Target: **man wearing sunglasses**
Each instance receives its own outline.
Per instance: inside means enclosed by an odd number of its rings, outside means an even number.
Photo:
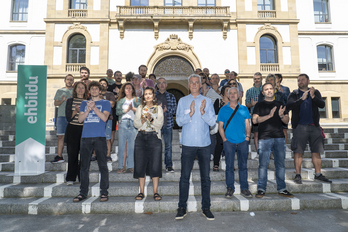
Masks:
[[[229,69],[226,69],[224,73],[226,77],[225,79],[220,82],[220,86],[218,87],[222,87],[223,86],[229,81],[230,71]]]

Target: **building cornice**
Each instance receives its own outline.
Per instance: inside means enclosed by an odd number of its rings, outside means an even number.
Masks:
[[[0,30],[0,34],[45,34],[46,32],[46,30]]]
[[[235,20],[238,25],[238,23],[255,24],[262,24],[266,23],[277,24],[297,24],[301,21],[297,19],[263,19],[265,18],[259,19],[248,19],[238,18]]]
[[[110,18],[46,18],[43,20],[47,23],[74,23],[78,22],[83,23],[108,23],[110,22]]]
[[[348,35],[348,31],[298,31],[298,35]]]

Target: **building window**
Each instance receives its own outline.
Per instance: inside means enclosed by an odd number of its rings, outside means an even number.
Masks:
[[[2,98],[1,103],[1,105],[11,105],[11,98]]]
[[[215,0],[198,0],[198,6],[215,6]]]
[[[182,0],[164,0],[164,5],[167,6],[182,6]]]
[[[258,10],[272,10],[276,9],[274,7],[274,1],[272,0],[258,0],[257,2],[257,6]]]
[[[313,1],[314,7],[314,14],[315,22],[329,22],[329,13],[328,4],[328,0],[315,0]]]
[[[277,45],[275,40],[273,37],[269,35],[265,35],[260,38],[260,62],[263,63],[278,63],[277,50]]]
[[[25,45],[17,44],[18,45],[13,45],[9,47],[9,56],[8,71],[17,71],[17,66],[25,63]]]
[[[82,9],[87,9],[87,0],[71,0],[71,9],[77,9],[75,10]]]
[[[340,118],[340,106],[339,102],[340,98],[338,97],[333,97],[331,98],[332,112],[332,118]]]
[[[332,52],[332,48],[331,46],[323,45],[319,45],[321,46],[317,46],[317,51],[318,69],[320,71],[333,71]]]
[[[68,47],[68,63],[85,63],[86,51],[86,41],[85,37],[81,34],[75,34],[77,35],[73,35],[69,40]]]
[[[324,97],[322,98],[325,103],[325,104],[324,108],[319,108],[320,119],[321,118],[327,118],[326,105],[327,105],[326,98],[327,97]]]
[[[12,21],[27,21],[28,15],[28,0],[13,0],[12,3]]]
[[[131,6],[149,6],[149,1],[147,0],[131,0]]]

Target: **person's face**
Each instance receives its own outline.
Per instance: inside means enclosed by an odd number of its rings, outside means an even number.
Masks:
[[[166,80],[160,79],[159,79],[157,84],[159,91],[164,92],[166,89],[167,85],[165,81]]]
[[[231,73],[230,74],[230,80],[235,80],[236,78],[236,77],[233,72]]]
[[[229,79],[230,72],[229,68],[228,70],[227,68],[224,73],[227,79],[228,77]]]
[[[76,88],[76,91],[77,95],[84,95],[84,94],[86,90],[84,85],[80,83],[79,83]]]
[[[203,71],[208,77],[210,73],[209,74],[209,69],[208,68],[204,68]]]
[[[67,76],[65,80],[65,83],[66,87],[71,88],[72,87],[74,82],[74,78],[71,76]]]
[[[122,74],[120,73],[115,73],[114,77],[116,82],[121,82],[122,80]]]
[[[90,91],[91,97],[95,97],[99,96],[100,92],[101,92],[99,88],[96,86],[92,86],[90,89]]]
[[[108,69],[106,73],[108,78],[111,79],[112,79],[113,74],[113,70],[109,69]]]
[[[238,101],[238,93],[237,89],[230,89],[229,91],[227,90],[228,91],[228,95],[229,99],[231,102],[235,102]]]
[[[149,79],[151,79],[155,84],[156,80],[154,77],[155,76],[150,76]]]
[[[201,87],[201,85],[198,77],[192,77],[189,81],[189,88],[192,94],[200,93],[199,92],[199,91]]]
[[[227,87],[225,88],[224,97],[227,96],[225,97],[229,98],[228,93],[228,89],[229,91],[230,87]]]
[[[273,85],[274,87],[276,83],[275,82],[274,78],[269,78],[266,83],[269,83]]]
[[[304,76],[299,76],[298,79],[298,86],[301,90],[302,89],[308,88],[309,80]]]
[[[219,83],[220,79],[217,75],[213,75],[211,78],[211,82],[213,85],[217,85]]]
[[[276,83],[278,87],[281,85],[281,81],[280,78],[277,77],[276,79]]]
[[[87,70],[82,70],[81,69],[80,74],[81,79],[86,80],[89,78],[89,74],[88,74]]]
[[[195,75],[196,73],[197,75],[201,72],[203,72],[199,69],[196,69],[195,71]]]
[[[154,96],[152,90],[148,89],[146,89],[144,93],[144,98],[146,102],[152,102],[154,98]]]
[[[232,87],[237,87],[237,83],[236,80],[231,80],[227,83]]]
[[[199,75],[201,76],[201,83],[204,84],[206,83],[206,80],[204,76],[203,75]]]
[[[130,95],[131,97],[133,93],[133,89],[131,85],[127,85],[125,88],[125,95],[129,97]]]
[[[265,97],[266,99],[266,97],[269,98],[273,98],[274,93],[274,89],[272,85],[266,84],[268,85],[265,85],[262,92]]]
[[[133,79],[133,85],[135,86],[139,86],[140,85],[140,81],[137,77],[133,77],[132,81]]]
[[[106,81],[101,81],[100,83],[102,88],[102,92],[103,91],[107,90],[108,86],[108,85]]]
[[[261,76],[257,75],[255,75],[253,79],[254,79],[254,84],[258,86],[260,85],[262,80]]]
[[[144,78],[145,77],[147,72],[147,68],[143,67],[142,66],[139,70],[139,74]]]

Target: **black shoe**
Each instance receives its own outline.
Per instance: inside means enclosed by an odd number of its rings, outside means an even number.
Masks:
[[[109,156],[106,157],[107,162],[112,162],[112,158]]]
[[[91,161],[96,161],[97,159],[97,157],[93,155],[91,158]]]
[[[302,184],[302,179],[300,174],[296,174],[295,179],[294,177],[294,182],[297,184]]]
[[[225,196],[227,198],[231,198],[234,192],[232,188],[228,188],[226,193]]]
[[[215,220],[215,218],[211,211],[209,210],[211,209],[203,209],[202,215],[203,214],[206,218],[208,220]]]
[[[171,167],[167,167],[166,170],[168,172],[170,172],[174,173],[174,169]]]
[[[318,176],[315,175],[314,179],[317,180],[329,183],[332,183],[332,181],[326,178],[324,175],[321,174]]]
[[[65,160],[61,157],[57,155],[57,157],[56,155],[53,161],[50,162],[53,163],[63,163],[64,161]]]
[[[178,220],[183,219],[187,214],[185,209],[183,208],[179,208],[178,207],[177,212],[175,219]]]
[[[279,195],[285,197],[292,198],[295,196],[286,190],[282,190],[284,191],[278,193]]]
[[[258,190],[257,195],[256,193],[255,197],[259,198],[263,198],[261,197],[265,196],[265,192],[261,190]]]
[[[247,188],[246,190],[242,190],[241,193],[241,195],[247,198],[252,198],[253,196],[249,190]]]

